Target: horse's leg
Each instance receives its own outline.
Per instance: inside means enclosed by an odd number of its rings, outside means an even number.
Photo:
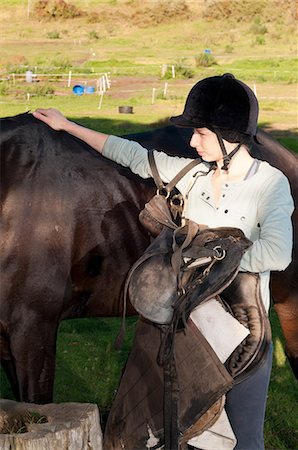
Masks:
[[[14,396],[17,401],[19,401],[19,394],[17,378],[15,367],[11,356],[8,358],[1,358],[1,364],[4,371],[6,375]]]
[[[285,352],[294,374],[297,379],[298,377],[298,297],[298,286],[296,269],[296,265],[293,262],[285,272],[274,273],[272,280],[272,290],[274,302],[274,307],[277,313],[281,327],[285,340]]]
[[[25,322],[19,323],[16,328],[11,334],[10,339],[10,347],[15,366],[15,371],[18,383],[19,397],[20,401],[35,403],[50,403],[53,399],[53,390],[55,370],[56,339],[58,323],[48,322],[41,317],[32,317],[31,313],[31,320],[27,317]]]
[[[9,338],[6,324],[2,321],[0,321],[0,358],[2,367],[5,373],[10,384],[11,388],[16,400],[19,400],[19,393],[18,388],[17,377],[15,367],[11,353],[10,348],[9,342]]]
[[[283,303],[275,303],[274,306],[278,316],[281,326],[285,340],[285,352],[294,374],[297,379],[298,379],[298,315],[298,306],[297,308],[298,301],[297,294],[291,298],[287,298]]]

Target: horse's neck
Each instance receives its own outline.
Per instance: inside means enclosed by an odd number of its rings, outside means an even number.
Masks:
[[[283,172],[287,176],[291,183],[292,187],[297,184],[297,176],[298,166],[297,162],[298,160],[296,155],[284,147],[278,142],[273,139],[263,132],[259,132],[258,137],[260,141],[261,145],[255,145],[253,148],[251,153],[253,157],[266,161],[272,166],[277,168]]]

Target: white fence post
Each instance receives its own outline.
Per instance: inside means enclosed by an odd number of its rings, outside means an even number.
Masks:
[[[169,83],[165,82],[163,94],[164,97],[166,97],[167,92],[168,84]]]
[[[155,98],[156,88],[153,88],[152,91],[152,104],[154,104],[155,100]]]
[[[175,67],[176,66],[172,65],[172,78],[175,78]]]
[[[73,72],[69,71],[68,78],[68,82],[67,86],[70,87],[71,85],[71,79],[72,73]]]
[[[101,91],[100,96],[98,108],[100,111],[101,108],[103,99],[104,93],[105,92]]]
[[[110,89],[110,81],[107,73],[105,73],[106,84],[108,89]]]
[[[103,76],[101,77],[102,81],[102,88],[103,92],[106,92],[106,81],[105,76]]]
[[[166,74],[167,70],[167,65],[165,64],[162,65],[161,75],[162,79]]]

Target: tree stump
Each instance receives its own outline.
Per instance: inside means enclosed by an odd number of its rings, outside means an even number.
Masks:
[[[11,400],[0,399],[0,450],[34,450],[102,450],[102,432],[100,424],[99,412],[96,404],[82,403],[66,403],[56,404],[54,403],[42,405],[16,402]]]

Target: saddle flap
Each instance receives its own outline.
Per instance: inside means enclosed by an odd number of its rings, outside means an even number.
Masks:
[[[158,351],[161,340],[161,330],[150,322],[141,319],[138,322],[133,346],[114,401],[108,419],[104,436],[104,446],[106,450],[126,449],[143,450],[148,447],[148,441],[153,434],[161,447],[164,437],[163,406],[164,391],[163,368],[156,363]],[[232,387],[233,380],[208,343],[196,327],[189,325],[185,332],[177,333],[175,337],[175,355],[180,392],[179,393],[179,422],[182,435],[219,399]],[[200,433],[206,424],[206,419],[195,432]]]

